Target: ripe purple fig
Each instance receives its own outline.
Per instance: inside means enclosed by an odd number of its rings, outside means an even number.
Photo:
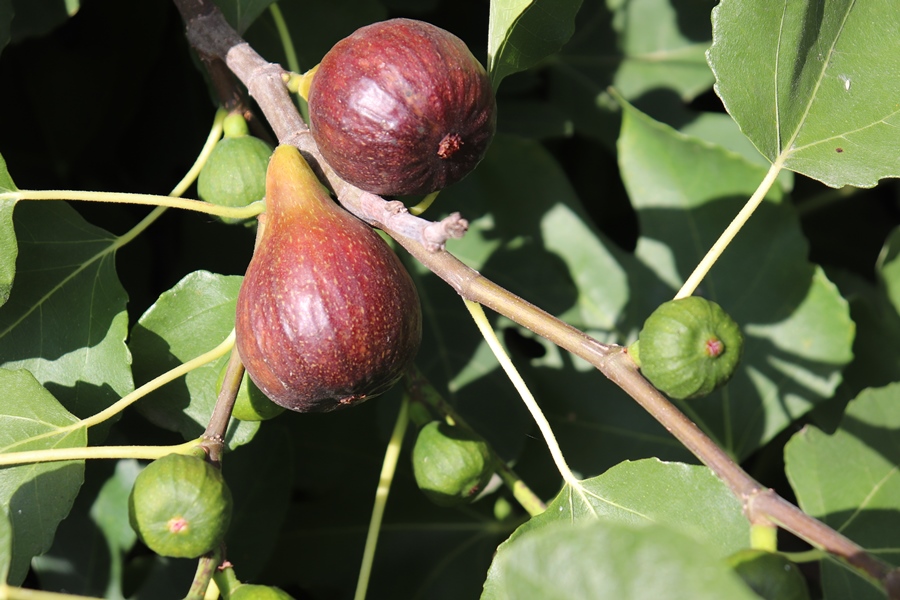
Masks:
[[[393,19],[363,27],[339,42],[324,56],[312,81],[309,92],[310,128],[322,154],[338,175],[359,188],[381,195],[405,195],[430,193],[458,181],[474,169],[484,156],[496,130],[496,103],[490,80],[485,70],[459,38],[445,30],[421,21],[406,19]]]
[[[375,231],[333,202],[297,149],[284,144],[275,149],[267,170],[265,214],[261,215],[263,228],[238,295],[236,313],[236,346],[250,379],[275,403],[298,412],[325,412],[360,402],[389,390],[414,358],[421,340],[421,310],[414,283],[393,251]]]

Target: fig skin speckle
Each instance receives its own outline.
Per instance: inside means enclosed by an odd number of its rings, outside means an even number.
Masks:
[[[403,195],[424,194],[439,190],[463,178],[482,160],[496,130],[496,104],[490,80],[483,67],[459,38],[449,32],[424,22],[410,19],[393,19],[363,27],[336,44],[321,61],[309,91],[310,129],[324,157],[343,179],[367,191],[382,195]]]
[[[392,250],[371,228],[335,204],[322,189],[295,147],[279,146],[271,160],[267,175],[267,206],[264,229],[238,295],[236,318],[236,346],[250,378],[275,403],[298,412],[325,412],[364,401],[393,387],[415,356],[421,340],[421,311],[414,283]]]

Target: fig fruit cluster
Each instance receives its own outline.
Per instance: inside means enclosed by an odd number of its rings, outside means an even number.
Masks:
[[[716,303],[700,297],[694,296],[667,302],[659,306],[646,320],[636,343],[629,347],[629,351],[635,359],[643,374],[654,386],[674,399],[685,399],[705,396],[727,383],[735,372],[743,351],[743,336],[737,323]]]
[[[363,27],[339,42],[324,56],[310,84],[308,99],[311,132],[323,156],[341,178],[364,190],[381,195],[408,195],[429,193],[443,188],[463,178],[482,160],[496,130],[496,104],[491,82],[484,68],[459,38],[447,31],[422,21],[407,19],[393,19]]]
[[[358,403],[384,392],[395,384],[416,355],[421,339],[421,310],[415,285],[397,256],[374,230],[336,204],[329,196],[297,149],[285,144],[275,148],[267,170],[266,211],[261,217],[261,231],[237,298],[235,330],[236,347],[249,377],[267,397],[280,406],[299,412],[324,412]]]
[[[196,558],[214,549],[221,543],[230,522],[232,511],[232,495],[222,476],[221,471],[202,458],[193,455],[171,454],[153,461],[137,476],[129,498],[129,518],[131,526],[148,548],[162,556],[180,558]]]
[[[431,501],[441,506],[456,506],[472,502],[485,487],[495,472],[496,464],[487,442],[469,429],[435,420],[428,423],[419,430],[412,454],[413,470],[418,487]]]

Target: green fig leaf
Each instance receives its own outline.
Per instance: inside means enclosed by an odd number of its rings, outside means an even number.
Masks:
[[[900,433],[900,382],[880,388],[866,390],[849,404],[839,427],[831,436],[812,426],[808,426],[794,435],[785,447],[786,473],[802,509],[848,537],[888,563],[899,566],[896,532],[900,529],[900,447],[896,442]],[[884,598],[884,592],[851,571],[829,561],[822,561],[822,584],[826,600]]]
[[[513,73],[524,70],[557,51],[567,42],[574,32],[574,20],[582,0],[491,0],[488,36],[488,71],[495,91],[503,78]]]
[[[743,359],[729,385],[707,397],[682,404],[683,408],[722,445],[741,460],[819,402],[832,396],[841,380],[841,369],[851,361],[854,330],[847,303],[820,269],[807,260],[807,244],[792,208],[782,201],[781,189],[775,187],[702,282],[696,294],[717,302],[741,326],[745,339]],[[635,255],[656,274],[663,285],[634,298],[631,309],[648,316],[655,307],[645,303],[670,299],[757,187],[766,170],[720,148],[683,135],[625,104],[619,148],[623,179],[639,218],[641,233]]]
[[[222,12],[226,19],[239,33],[243,33],[275,0],[215,0],[216,4]]]
[[[715,88],[729,112],[757,148],[768,160],[837,188],[846,185],[873,187],[880,178],[900,176],[895,153],[900,112],[895,100],[900,92],[900,82],[895,75],[900,69],[900,36],[896,35],[898,24],[893,0],[814,2],[795,2],[776,5],[766,0],[725,0],[713,12],[713,42],[707,57],[716,78]]]
[[[27,464],[0,469],[0,505],[7,510],[13,533],[12,551],[7,581],[12,585],[20,585],[27,574],[32,557],[44,552],[51,546],[58,524],[68,514],[83,482],[84,461],[62,461]],[[79,426],[79,420],[69,412],[27,371],[0,369],[0,389],[4,390],[0,403],[0,452],[7,453],[23,451],[85,447],[87,443],[86,429]]]
[[[573,524],[560,522],[522,536],[501,546],[488,573],[482,600],[504,600],[518,598],[540,598],[549,600],[579,598],[615,598],[619,600],[654,600],[659,598],[693,600],[759,600],[712,549],[690,536],[655,523],[640,525],[599,520]]]
[[[0,506],[0,579],[5,585],[10,570],[12,555],[12,528],[5,507]]]
[[[572,119],[577,131],[612,146],[618,133],[619,109],[607,90],[612,86],[621,95],[660,119],[676,118],[682,122],[691,118],[680,102],[691,100],[710,88],[715,80],[704,57],[711,38],[709,15],[714,3],[710,0],[684,3],[673,0],[612,0],[605,3],[590,3],[582,9],[581,27],[571,41],[548,65],[550,101]]]
[[[44,554],[33,559],[32,568],[40,580],[42,589],[119,600],[123,600],[123,581],[127,554],[134,545],[137,538],[128,521],[128,498],[135,479],[142,467],[134,459],[125,459],[114,462],[95,461],[86,472],[84,484],[68,517],[62,522],[57,530],[52,547]]]
[[[16,202],[14,199],[4,198],[0,200],[0,307],[8,300],[15,276],[16,261],[18,250],[13,221],[13,213]],[[5,160],[0,154],[0,196],[6,193],[18,191],[7,169]]]
[[[0,365],[10,369],[27,368],[72,413],[82,418],[95,414],[132,391],[131,358],[125,343],[128,325],[127,296],[116,274],[115,258],[120,238],[86,222],[76,211],[63,202],[20,202],[14,216],[19,248],[16,282],[8,301],[0,310]],[[102,436],[108,425],[92,429],[92,439]]]
[[[796,564],[792,563],[787,557],[779,553],[749,548],[740,551],[728,557],[727,562],[741,577],[746,584],[760,597],[764,599],[781,600],[811,600],[805,577],[800,571]]]
[[[885,243],[878,261],[877,269],[877,273],[891,303],[899,315],[900,313],[900,227],[896,227],[891,233]]]
[[[653,458],[620,463],[603,474],[581,482],[578,488],[567,485],[548,506],[546,511],[533,518],[517,529],[507,543],[512,542],[518,537],[558,521],[575,522],[599,520],[635,526],[645,524],[663,524],[693,537],[699,542],[716,550],[722,558],[748,545],[749,539],[749,524],[743,515],[740,503],[721,481],[707,467],[680,463],[668,463]],[[658,494],[659,489],[667,490],[665,494]]]
[[[241,276],[222,276],[201,270],[188,275],[166,292],[142,315],[133,329],[130,344],[134,359],[135,380],[143,383],[214,348],[226,338],[233,328],[237,294],[242,280]],[[180,432],[186,440],[195,439],[203,433],[214,408],[217,397],[217,379],[222,364],[228,360],[226,356],[191,371],[182,379],[177,380],[152,393],[137,403],[137,410],[150,421],[163,428]],[[248,442],[259,428],[259,422],[231,421],[226,436],[226,442],[231,449]]]

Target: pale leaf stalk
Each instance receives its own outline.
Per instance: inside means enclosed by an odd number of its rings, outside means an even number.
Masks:
[[[771,166],[762,182],[745,205],[719,237],[688,278],[675,296],[675,300],[691,296],[713,266],[762,202],[776,180],[783,167],[783,158],[779,157]]]
[[[4,583],[0,583],[0,600],[91,600],[91,597],[65,593],[60,593],[10,586]]]
[[[164,446],[96,446],[69,448],[56,448],[41,450],[14,452],[0,454],[0,467],[39,463],[78,460],[105,459],[121,459],[154,460],[173,453],[185,453],[199,445],[202,440],[196,439],[181,444]]]
[[[87,428],[101,423],[114,416],[138,400],[151,392],[201,366],[220,358],[230,351],[234,345],[235,339],[234,330],[216,347],[158,376],[125,396],[107,408],[91,416],[71,425],[56,431],[73,430],[83,427]]]
[[[464,300],[466,306],[485,340],[496,357],[504,371],[518,392],[537,425],[547,445],[554,463],[566,483],[577,489],[581,487],[579,481],[574,475],[567,464],[550,425],[527,386],[503,348],[495,333],[489,323],[481,305],[469,300]]]
[[[144,205],[183,209],[223,217],[243,219],[251,218],[263,212],[264,206],[262,201],[258,201],[244,207],[225,207],[199,200],[185,199],[159,195],[115,192],[105,192],[74,190],[20,190],[0,194],[0,200],[61,200],[101,202]]]
[[[389,443],[386,450],[375,496],[375,500],[371,517],[356,589],[354,600],[364,600],[367,592],[368,584],[371,574],[378,537],[392,481],[395,474],[403,439],[409,422],[408,411],[408,401],[404,396]]]

